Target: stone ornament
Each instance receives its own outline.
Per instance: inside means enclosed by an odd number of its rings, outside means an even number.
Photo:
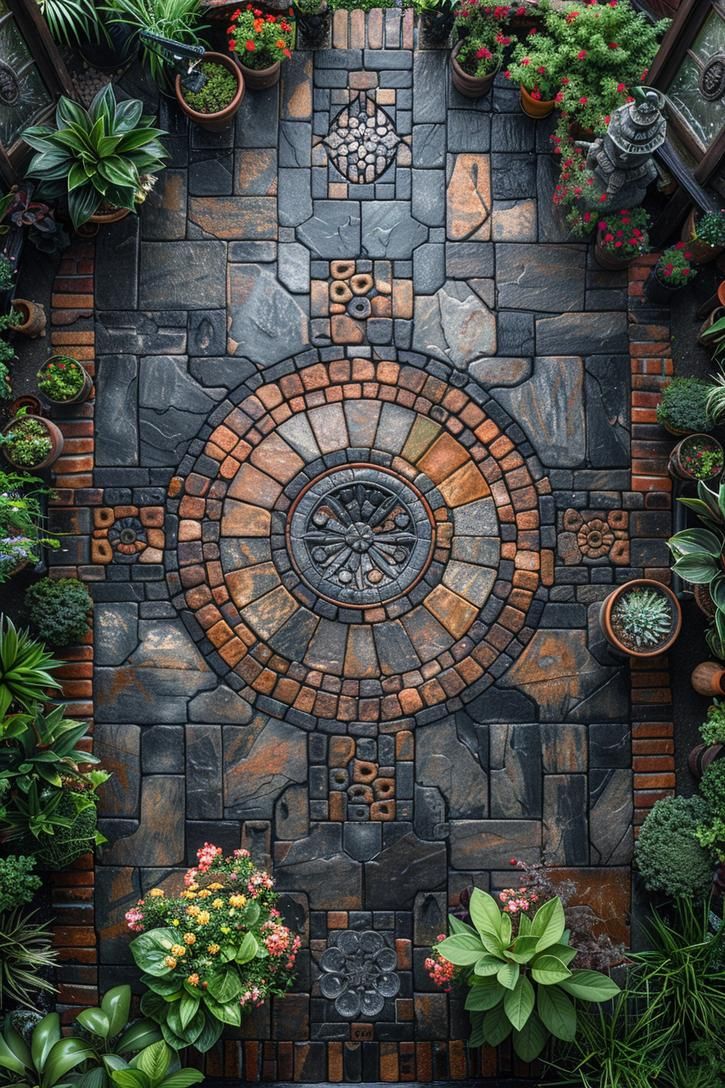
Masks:
[[[323,142],[328,150],[330,160],[344,178],[353,183],[372,183],[385,171],[393,160],[400,140],[389,115],[368,96],[362,90],[334,119]]]
[[[614,210],[639,206],[644,198],[648,187],[657,176],[657,171],[651,155],[664,143],[666,136],[666,121],[662,113],[665,100],[661,92],[649,87],[640,87],[634,89],[634,101],[623,105],[613,112],[606,134],[588,145],[587,166],[592,169],[608,198],[607,210]]]
[[[360,1016],[375,1018],[383,1009],[385,1000],[396,996],[400,988],[400,978],[396,972],[397,960],[395,951],[386,945],[383,936],[379,933],[371,930],[360,932],[348,930],[332,934],[329,946],[321,958],[320,991],[325,998],[334,1001],[336,1012],[345,1019],[353,1019]]]
[[[164,520],[165,514],[163,507],[155,506],[139,507],[134,504],[112,507],[99,507],[94,512],[94,529],[91,544],[91,557],[93,563],[105,565],[113,562],[127,564],[141,563],[146,564],[163,562],[163,550],[165,546]]]
[[[562,529],[558,538],[558,552],[566,565],[573,565],[585,562],[607,561],[615,565],[629,565],[630,551],[628,531],[629,515],[627,511],[619,510],[604,511],[580,510],[570,508],[563,512]]]

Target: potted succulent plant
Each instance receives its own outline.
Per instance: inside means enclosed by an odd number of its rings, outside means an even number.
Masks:
[[[598,221],[594,252],[595,260],[601,267],[614,270],[626,267],[648,249],[648,229],[651,218],[643,208],[637,208],[633,210],[623,209],[605,215]]]
[[[684,242],[680,241],[663,252],[651,270],[645,283],[645,293],[650,301],[669,305],[674,295],[693,281],[697,274],[697,270],[692,263],[692,254]]]
[[[705,213],[697,220],[694,208],[689,214],[684,224],[681,236],[692,256],[694,263],[703,264],[709,263],[717,258],[725,248],[725,210]]]
[[[693,775],[699,780],[708,766],[725,753],[725,704],[716,699],[708,709],[706,717],[700,727],[702,742],[693,748],[688,757],[688,765]]]
[[[239,109],[245,93],[245,83],[240,69],[231,56],[214,52],[205,52],[201,66],[204,82],[201,88],[195,92],[184,88],[181,76],[177,74],[175,78],[175,92],[177,101],[183,111],[193,121],[201,127],[213,131],[219,131],[227,127],[232,121]]]
[[[282,61],[291,58],[294,26],[284,15],[264,14],[261,9],[247,3],[245,8],[236,12],[227,32],[229,50],[237,56],[247,87],[251,90],[264,89],[274,86],[280,79]]]
[[[680,440],[673,449],[669,458],[668,469],[671,475],[678,479],[712,481],[722,473],[725,457],[722,445],[712,435],[695,433]]]
[[[677,436],[698,433],[710,433],[713,425],[708,409],[708,400],[713,388],[711,383],[692,377],[676,377],[665,386],[656,410],[657,421],[670,433]]]
[[[652,579],[643,578],[630,580],[612,591],[602,603],[600,614],[601,628],[608,642],[618,651],[637,658],[647,658],[666,653],[675,642],[680,632],[682,619],[680,605],[673,592],[665,585]]]
[[[73,357],[61,355],[53,355],[43,365],[37,374],[38,389],[49,402],[59,405],[82,402],[88,399],[93,387],[92,379],[85,368]]]
[[[22,408],[5,427],[0,436],[0,446],[7,461],[17,469],[26,470],[40,470],[48,467],[56,461],[63,449],[63,434],[53,421],[30,414]]]
[[[62,95],[58,101],[54,126],[40,125],[25,130],[22,137],[36,151],[26,172],[41,183],[44,196],[66,197],[71,220],[76,229],[89,221],[111,223],[125,217],[143,200],[157,172],[163,168],[166,152],[158,137],[166,134],[162,130],[152,127],[152,117],[143,114],[143,103],[133,98],[117,104],[112,85],[108,84],[96,95],[87,109]]]
[[[292,7],[298,31],[302,33],[306,47],[320,45],[325,39],[330,25],[330,13],[328,9],[327,0],[295,0]],[[452,0],[421,0],[424,2],[450,7]],[[417,4],[420,0],[415,0],[414,5],[417,11]],[[451,26],[453,18],[451,14]]]

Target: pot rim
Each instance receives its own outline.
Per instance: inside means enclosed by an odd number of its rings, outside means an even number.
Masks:
[[[241,62],[237,63],[233,57],[210,50],[204,53],[202,61],[209,60],[228,71],[233,72],[237,80],[237,88],[231,100],[222,109],[212,113],[205,113],[194,110],[189,104],[183,94],[180,75],[175,75],[174,86],[176,95],[191,119],[201,124],[217,119],[224,115],[228,115],[239,107],[245,93],[245,85],[244,76],[241,70]]]
[[[646,578],[636,578],[628,581],[612,590],[604,600],[601,607],[601,626],[606,638],[616,649],[630,657],[649,658],[661,656],[668,652],[680,634],[682,623],[682,613],[679,601],[670,587],[654,579]],[[659,590],[669,599],[673,609],[673,617],[672,630],[662,644],[650,650],[635,650],[623,643],[615,634],[611,622],[611,615],[613,607],[624,593],[643,586]]]

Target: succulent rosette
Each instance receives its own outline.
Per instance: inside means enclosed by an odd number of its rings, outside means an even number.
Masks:
[[[221,848],[207,843],[197,852],[198,863],[185,874],[183,891],[173,897],[156,887],[125,915],[129,928],[138,935],[129,946],[147,989],[141,1000],[141,1011],[158,1023],[166,1041],[176,1049],[191,1045],[203,1053],[217,1041],[225,1025],[239,1027],[243,1016],[271,996],[284,994],[291,984],[300,940],[283,922],[270,875],[255,866],[247,850],[236,850],[226,858]]]

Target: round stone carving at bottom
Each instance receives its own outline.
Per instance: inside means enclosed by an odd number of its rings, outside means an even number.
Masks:
[[[381,934],[372,930],[360,932],[348,930],[333,936],[331,944],[321,957],[320,991],[325,998],[334,1000],[336,1012],[347,1020],[360,1016],[375,1017],[383,1010],[385,1000],[396,996],[400,988],[400,979],[395,970],[397,963],[395,951],[386,945]]]
[[[287,518],[287,539],[289,555],[297,571],[310,588],[327,600],[355,608],[381,603],[400,596],[421,578],[429,564],[434,546],[434,526],[430,508],[416,488],[391,471],[366,464],[333,469],[317,477],[300,494]]]

